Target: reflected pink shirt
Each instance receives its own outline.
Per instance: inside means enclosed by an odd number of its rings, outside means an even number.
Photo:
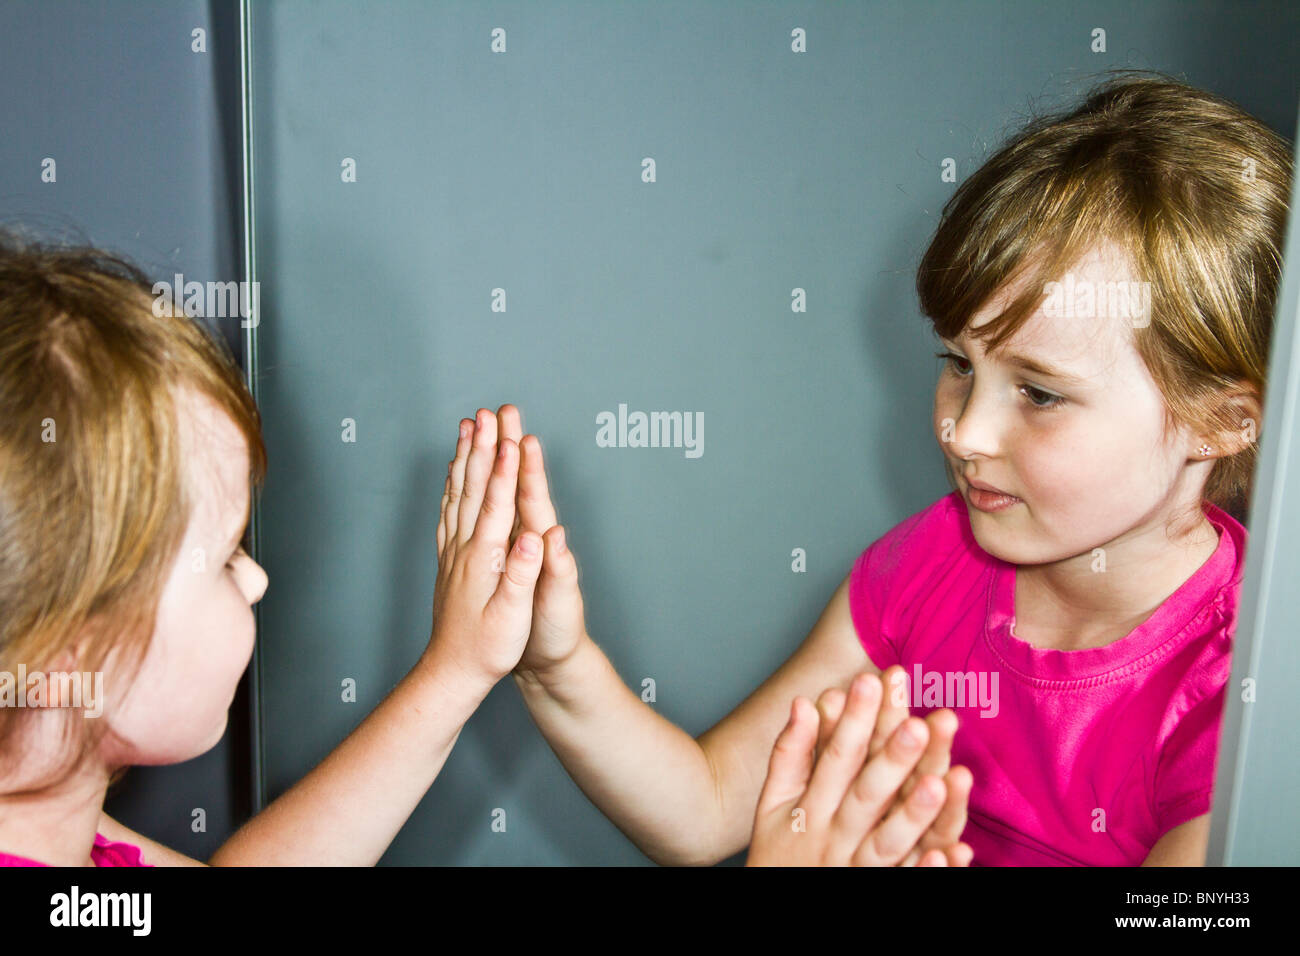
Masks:
[[[110,841],[97,832],[90,856],[97,867],[126,866],[153,866],[142,862],[140,849],[132,844]],[[27,858],[0,852],[0,866],[47,866],[47,864]]]
[[[969,767],[974,779],[963,840],[974,849],[973,865],[1139,865],[1167,830],[1209,811],[1247,534],[1240,523],[1210,502],[1202,510],[1219,533],[1218,549],[1132,633],[1104,647],[1070,651],[1035,648],[1013,634],[1016,567],[985,552],[973,538],[965,499],[955,490],[885,533],[856,559],[850,578],[850,607],[857,634],[872,662],[882,670],[900,663],[908,674],[908,705],[917,716],[948,705],[960,718],[951,762]]]

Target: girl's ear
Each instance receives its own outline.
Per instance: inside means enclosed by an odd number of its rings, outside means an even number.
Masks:
[[[46,669],[50,671],[72,672],[76,670],[79,657],[79,645],[75,644],[58,653]]]
[[[73,645],[56,654],[46,665],[39,669],[46,675],[45,680],[46,694],[48,695],[47,704],[52,707],[64,706],[65,702],[60,699],[60,692],[65,682],[59,679],[57,675],[62,674],[76,675],[79,656],[77,650],[77,645]],[[73,679],[80,680],[79,676]]]
[[[1250,383],[1242,381],[1234,388],[1220,394],[1218,412],[1223,415],[1223,420],[1230,423],[1217,432],[1195,435],[1188,457],[1199,460],[1229,456],[1239,453],[1257,442],[1262,424],[1262,405],[1258,390]]]

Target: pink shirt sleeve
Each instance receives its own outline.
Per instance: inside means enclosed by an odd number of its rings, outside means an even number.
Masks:
[[[1226,691],[1226,685],[1193,706],[1180,720],[1160,751],[1154,779],[1154,811],[1159,837],[1179,825],[1210,811],[1222,714]]]
[[[881,596],[874,585],[881,581],[873,554],[880,544],[879,540],[863,552],[855,562],[850,576],[849,597],[851,615],[859,640],[874,665],[882,671],[899,662],[898,650],[882,632],[880,625],[879,601]]]
[[[850,612],[860,641],[871,660],[881,671],[900,662],[901,646],[892,631],[890,610],[908,588],[906,579],[915,575],[920,565],[933,558],[935,550],[941,551],[955,543],[950,504],[946,496],[925,509],[906,518],[875,541],[858,557],[851,571],[849,587]]]

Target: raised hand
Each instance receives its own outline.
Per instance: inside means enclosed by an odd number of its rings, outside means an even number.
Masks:
[[[958,719],[953,711],[947,708],[933,711],[925,717],[929,732],[929,742],[923,755],[899,792],[899,799],[906,799],[924,774],[929,774],[943,779],[948,796],[937,818],[901,865],[916,866],[924,852],[933,849],[948,850],[958,845],[967,821],[967,807],[974,776],[964,767],[950,767],[951,745],[958,726]],[[876,725],[868,750],[868,758],[875,757],[890,736],[910,715],[906,702],[906,672],[895,664],[880,675],[885,691]],[[829,688],[821,694],[816,704],[819,721],[815,757],[824,750],[842,715],[847,696],[840,688]]]
[[[564,527],[558,523],[557,513],[550,494],[540,440],[535,434],[523,435],[519,409],[507,403],[498,410],[496,420],[502,440],[510,440],[519,446],[520,454],[515,518],[511,538],[528,532],[540,536],[544,543],[544,558],[534,595],[532,628],[527,645],[515,669],[516,673],[538,674],[564,661],[586,637],[584,607],[579,585],[579,572],[575,557],[567,545]],[[453,468],[450,487],[456,492],[456,476]]]
[[[456,454],[448,469],[437,532],[438,571],[433,604],[433,635],[424,656],[453,666],[463,677],[488,689],[517,665],[527,643],[531,625],[534,590],[542,566],[543,548],[539,534],[521,530],[513,537],[519,456],[518,443],[507,436],[498,440],[497,417],[481,408],[472,423],[462,419]]]
[[[775,743],[767,777],[758,803],[748,865],[905,865],[945,807],[949,789],[937,774],[917,771],[923,757],[929,754],[929,723],[907,715],[892,728],[877,718],[894,717],[881,706],[886,693],[879,677],[865,673],[854,680],[845,704],[830,709],[840,711],[829,734],[821,733],[826,722],[804,697],[795,698],[791,719]],[[955,841],[949,848],[931,847],[917,854],[918,865],[969,865],[971,848]],[[917,773],[915,784],[903,795],[902,788],[911,774]]]

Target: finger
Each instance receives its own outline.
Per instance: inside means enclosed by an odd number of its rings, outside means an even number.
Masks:
[[[474,419],[462,419],[459,425],[459,432],[455,455],[449,467],[450,485],[446,509],[446,541],[454,543],[459,541],[458,533],[458,519],[468,453],[471,446],[474,428]]]
[[[545,645],[548,635],[582,635],[586,633],[585,617],[576,558],[565,542],[565,528],[556,524],[542,536],[545,549],[542,569],[534,602],[532,639],[540,639]]]
[[[863,765],[880,705],[881,684],[874,674],[860,674],[852,681],[842,715],[824,750],[817,759],[805,801],[811,823],[832,820]],[[905,778],[903,774],[893,788]],[[860,835],[853,845],[860,841]]]
[[[825,750],[846,706],[848,695],[839,688],[827,688],[819,697],[816,704],[819,716],[818,737],[814,757],[816,762]]]
[[[504,570],[484,614],[501,622],[503,627],[517,630],[526,641],[530,625],[534,590],[541,569],[543,543],[539,537],[530,533],[523,534],[507,555]],[[522,643],[519,650],[522,655],[523,647]]]
[[[502,438],[498,446],[496,459],[491,471],[473,535],[473,539],[491,547],[501,547],[504,551],[511,546],[508,539],[515,512],[515,500],[518,465],[518,448],[509,438]]]
[[[950,846],[959,842],[967,822],[969,796],[973,782],[973,776],[970,770],[963,766],[952,767],[944,779],[948,794],[946,801],[927,837],[932,845],[938,847]]]
[[[518,506],[522,527],[542,534],[558,523],[557,513],[553,504],[546,475],[540,439],[534,435],[527,435],[520,441],[521,459],[518,499]]]
[[[513,405],[508,403],[501,405],[497,412],[498,438],[509,438],[518,446],[523,436],[520,411]]]
[[[868,758],[856,775],[837,809],[832,825],[834,846],[846,848],[851,856],[855,850],[861,852],[862,844],[896,800],[897,791],[925,750],[927,726],[920,718],[912,717],[907,719],[889,740],[884,749],[873,758]],[[911,847],[926,831],[922,827],[913,840],[899,848],[900,861]],[[942,802],[941,798],[933,809],[937,815]]]
[[[460,544],[465,544],[472,537],[497,451],[496,416],[484,409],[479,409],[476,415],[476,425],[464,473],[464,482],[459,507],[457,537]]]
[[[818,719],[815,710],[805,698],[796,697],[792,704],[790,719],[776,739],[770,759],[768,773],[757,804],[757,815],[762,816],[793,801],[797,801],[804,793],[813,767],[813,745],[816,739]]]
[[[930,730],[930,741],[916,769],[906,782],[900,792],[900,796],[906,799],[922,775],[929,774],[942,778],[947,774],[950,767],[951,747],[958,725],[958,718],[952,710],[946,708],[929,713],[925,718]]]
[[[901,862],[924,835],[941,809],[946,796],[942,779],[926,774],[908,799],[897,802],[887,817],[867,835],[854,859],[854,865],[875,866],[892,866]]]
[[[444,566],[443,553],[446,541],[446,522],[447,506],[451,481],[450,474],[445,477],[443,492],[440,504],[440,516],[436,534],[437,555],[439,570]]]
[[[972,848],[967,843],[960,843],[947,851],[947,855],[948,865],[953,866],[969,867],[973,859],[974,853]]]
[[[906,672],[900,665],[893,665],[881,674],[884,691],[881,713],[868,749],[868,759],[879,753],[898,728],[909,716],[908,702],[910,698]]]
[[[509,438],[518,448],[523,436],[522,429],[521,414],[516,406],[507,403],[502,405],[497,412],[499,441],[502,438]],[[523,530],[518,508],[514,507],[514,517],[509,536],[509,547],[513,547],[517,541],[519,533]],[[520,455],[522,467],[522,450]]]
[[[522,523],[517,505],[514,511],[514,518],[509,538],[510,546],[513,547],[522,529]]]
[[[914,850],[909,855],[902,865],[909,866],[916,865],[922,853],[930,849],[950,848],[958,843],[967,823],[968,801],[974,777],[965,766],[957,766],[950,769],[944,778],[947,794],[944,806],[935,821]]]
[[[920,866],[947,866],[948,862],[947,858],[943,852],[938,850],[931,850],[926,853],[924,857],[919,863]]]

